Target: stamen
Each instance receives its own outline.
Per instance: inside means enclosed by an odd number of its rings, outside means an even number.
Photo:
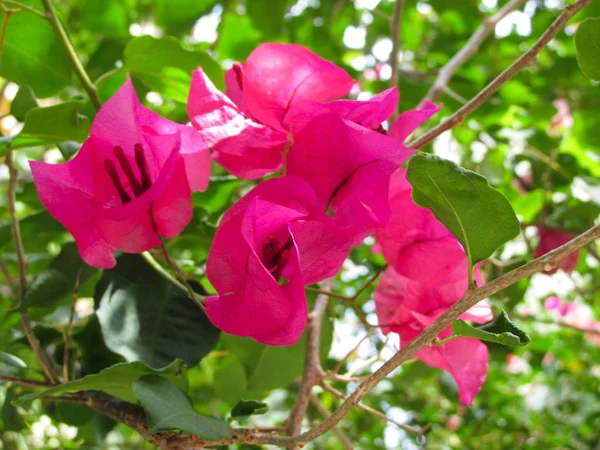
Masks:
[[[148,169],[144,152],[142,147],[139,143],[134,145],[135,153],[135,157],[136,163],[140,171],[141,175],[141,181],[143,192],[147,191],[151,186],[151,182]]]
[[[124,153],[123,149],[119,146],[115,146],[113,149],[114,153],[118,160],[120,165],[124,172],[127,178],[135,196],[138,197],[142,195],[145,191],[142,186],[137,180],[133,172],[130,162]]]
[[[289,260],[289,251],[293,245],[293,241],[290,236],[283,246],[279,247],[279,243],[275,238],[271,236],[268,242],[263,245],[262,252],[262,257],[261,259],[266,268],[270,271],[275,280],[279,280],[283,271]]]
[[[108,159],[104,160],[104,166],[120,197],[122,203],[125,204],[132,200],[128,193],[125,190],[122,184],[118,174],[117,170],[113,161]]]
[[[243,89],[243,69],[241,64],[239,63],[234,63],[233,68],[234,73],[236,77],[237,82],[239,85],[240,89]]]

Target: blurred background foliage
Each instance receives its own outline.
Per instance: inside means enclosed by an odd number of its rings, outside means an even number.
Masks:
[[[281,426],[295,399],[295,379],[302,374],[305,338],[290,348],[268,348],[249,340],[217,333],[184,297],[182,301],[134,255],[124,269],[105,273],[84,265],[65,231],[40,205],[26,160],[60,161],[73,155],[86,137],[94,111],[49,23],[27,10],[10,15],[0,67],[2,134],[0,156],[14,148],[19,175],[17,206],[28,265],[30,313],[40,340],[62,364],[63,345],[75,275],[81,269],[73,342],[73,373],[80,377],[125,361],[141,361],[157,369],[180,357],[188,366],[189,392],[199,413],[225,417],[240,398],[266,401],[270,411],[241,425]],[[390,422],[356,408],[339,427],[358,448],[598,449],[600,440],[600,334],[575,329],[595,327],[600,317],[600,287],[598,245],[582,249],[574,273],[540,274],[517,283],[490,300],[496,312],[503,308],[532,336],[532,344],[515,350],[491,343],[489,377],[471,409],[459,403],[455,382],[447,374],[418,362],[400,367],[365,399],[364,403],[388,415]],[[224,88],[223,71],[246,57],[259,43],[269,41],[298,43],[343,67],[358,81],[352,95],[362,100],[390,86],[393,0],[55,0],[57,11],[85,68],[105,101],[130,74],[142,102],[169,119],[185,123],[190,72],[200,64],[219,88]],[[600,15],[600,0],[587,7],[540,53],[537,64],[521,72],[457,128],[440,136],[428,150],[482,174],[508,197],[521,220],[523,233],[483,266],[488,278],[495,277],[534,257],[540,226],[578,233],[590,227],[600,212],[600,85],[587,79],[577,65],[573,35],[578,21]],[[435,80],[436,74],[465,43],[483,20],[507,3],[502,0],[404,0],[399,33],[399,85],[402,110],[416,107]],[[80,405],[39,401],[16,407],[10,402],[27,390],[6,383],[0,386],[2,449],[60,448],[150,448],[137,433]],[[499,23],[475,55],[460,68],[438,101],[445,106],[426,126],[432,126],[454,112],[533,44],[565,6],[563,0],[528,0]],[[324,367],[330,370],[369,332],[359,349],[341,367],[360,376],[369,373],[397,350],[398,342],[368,325],[376,323],[371,285],[354,304],[332,299],[326,319],[321,356]],[[0,374],[41,379],[39,366],[20,329],[16,290],[18,271],[7,206],[8,169],[0,167],[0,263],[4,278],[0,290]],[[202,271],[219,217],[254,184],[232,178],[215,164],[210,189],[194,196],[195,217],[183,234],[167,243],[170,254],[199,283],[198,290],[212,290]],[[352,297],[384,263],[380,255],[373,255],[370,239],[352,252],[334,286],[337,293]],[[567,316],[543,306],[551,295],[575,305]],[[305,448],[324,449],[345,448],[330,432]],[[431,427],[422,439],[401,429],[393,422]],[[324,391],[318,395],[325,407],[332,411],[341,400]],[[357,384],[337,381],[330,385],[348,395]],[[24,4],[42,12],[39,0],[23,0]],[[308,421],[323,420],[311,406]],[[166,304],[171,310],[156,316]]]

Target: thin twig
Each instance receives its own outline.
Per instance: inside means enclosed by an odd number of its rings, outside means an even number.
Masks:
[[[325,420],[330,416],[330,413],[315,394],[311,393],[309,398],[314,407]],[[354,448],[352,443],[348,437],[336,426],[331,430],[341,442],[345,450],[351,450]]]
[[[204,298],[195,292],[193,288],[182,274],[182,270],[170,257],[167,251],[165,244],[163,242],[160,247],[165,261],[177,279],[186,289],[189,298],[193,300],[202,311],[205,311],[205,307],[203,303]]]
[[[442,93],[457,70],[477,52],[485,40],[494,29],[499,21],[522,4],[525,0],[512,0],[507,3],[495,14],[484,19],[483,22],[462,48],[450,60],[439,72],[437,78],[423,100],[434,102],[438,100],[440,94]]]
[[[463,122],[466,117],[489,99],[505,83],[521,70],[535,63],[536,56],[554,37],[564,26],[569,20],[583,8],[593,1],[591,0],[579,0],[574,3],[565,7],[563,11],[547,30],[543,34],[534,45],[488,85],[477,95],[448,119],[417,139],[410,142],[406,147],[413,148],[420,148],[434,140],[438,136],[444,132]]]
[[[355,353],[362,344],[365,341],[375,332],[376,328],[370,328],[362,339],[360,339],[356,346],[345,355],[336,365],[330,372],[334,374],[338,374],[342,367],[351,356],[351,355]]]
[[[359,297],[371,284],[375,282],[384,271],[388,268],[388,264],[385,264],[374,273],[367,281],[355,294],[351,299],[350,302],[355,302]]]
[[[398,63],[401,28],[400,30],[402,12],[404,4],[404,0],[396,0],[392,20],[390,26],[390,32],[392,43],[392,51],[390,57],[390,63],[392,71],[390,79],[390,87],[395,87],[398,83],[398,69],[399,71]]]
[[[77,300],[81,274],[81,269],[77,273],[75,280],[71,305],[68,323],[67,326],[65,339],[63,359],[63,383],[69,382],[69,366],[70,352],[72,332],[72,327],[74,318],[75,306]]]
[[[512,318],[523,321],[527,322],[536,323],[547,325],[555,325],[562,328],[582,333],[588,333],[600,336],[600,329],[585,328],[570,324],[568,322],[561,320],[556,320],[541,318],[537,318],[537,317],[518,314],[511,314]]]
[[[347,301],[351,301],[351,297],[346,296],[341,294],[324,290],[323,289],[306,286],[305,289],[308,292],[319,294],[327,295],[328,297],[335,298]]]
[[[8,207],[11,220],[11,227],[19,269],[20,297],[20,310],[23,329],[30,345],[37,357],[47,379],[53,384],[57,384],[58,380],[53,368],[42,349],[35,335],[27,312],[25,298],[26,300],[27,286],[26,271],[27,263],[21,237],[20,228],[16,210],[16,188],[18,176],[18,172],[13,163],[13,152],[9,152],[5,161],[9,170],[8,201]]]
[[[0,272],[2,272],[8,286],[11,290],[11,292],[15,285],[15,281],[11,275],[5,263],[1,258],[0,261]]]
[[[21,385],[27,387],[48,389],[54,386],[51,384],[46,382],[28,379],[24,379],[16,377],[4,375],[0,375],[0,381],[9,383],[13,383]]]
[[[2,3],[6,4],[11,5],[19,9],[14,12],[18,12],[18,10],[26,11],[27,11],[45,20],[48,20],[48,18],[43,12],[39,11],[32,7],[24,4],[20,2],[13,0],[2,0],[1,4]]]
[[[196,303],[198,307],[204,311],[204,297],[192,290],[188,289],[189,285],[187,286],[180,282],[159,264],[149,252],[143,252],[141,255],[156,272],[167,281],[175,287],[187,295],[192,300]]]
[[[3,3],[0,3],[0,5],[4,13],[4,18],[1,29],[0,34],[0,62],[2,58],[3,51],[8,24],[11,16],[16,10],[11,10],[5,7]]]
[[[429,428],[429,426],[421,428],[413,427],[409,425],[398,422],[390,418],[386,415],[381,412],[359,402],[356,406],[361,409],[379,418],[389,422],[408,432],[414,433],[420,436],[424,434]],[[323,382],[319,385],[326,391],[343,400],[346,400],[347,398],[343,393],[332,387]]]
[[[70,42],[68,37],[58,17],[57,16],[51,0],[41,0],[48,19],[54,30],[81,84],[86,91],[90,99],[92,104],[97,111],[101,108],[101,103],[96,86],[91,81],[83,66],[78,58],[74,49]]]
[[[286,432],[290,437],[300,433],[302,421],[307,409],[310,395],[314,385],[318,383],[322,371],[320,364],[320,350],[321,330],[323,318],[328,302],[328,296],[325,294],[319,294],[316,299],[313,309],[309,317],[309,322],[307,328],[307,342],[305,363],[303,377],[299,387],[299,391],[295,403],[286,423]],[[322,283],[322,287],[327,291],[331,290],[334,280],[333,278],[329,278]]]

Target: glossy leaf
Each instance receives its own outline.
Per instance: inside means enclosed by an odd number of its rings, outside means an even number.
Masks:
[[[495,250],[519,234],[520,228],[518,220],[509,202],[503,194],[489,185],[486,179],[477,173],[462,168],[454,163],[429,154],[417,153],[409,161],[407,178],[413,186],[413,200],[420,206],[430,209],[434,214],[454,235],[464,247],[471,267],[475,264],[491,256]]]
[[[9,150],[14,149],[43,145],[55,144],[59,142],[68,140],[82,142],[88,137],[90,126],[89,118],[80,113],[81,103],[76,101],[70,101],[53,106],[33,108],[26,115],[24,127],[16,137],[2,138],[3,147],[0,151],[0,154],[6,154]]]
[[[60,44],[49,22],[30,13],[26,12],[12,14],[9,20],[5,37],[0,68],[0,76],[21,86],[28,85],[33,89],[37,97],[44,98],[54,95],[71,83],[72,79],[71,67],[64,51]],[[25,0],[24,3],[41,11],[41,5],[39,1]],[[0,9],[0,22],[4,22],[5,13]]]
[[[176,360],[168,366],[161,369],[152,369],[142,362],[120,363],[105,369],[96,374],[88,375],[80,379],[68,382],[34,394],[26,395],[19,399],[19,404],[33,400],[40,397],[56,396],[61,394],[92,390],[105,392],[123,400],[133,403],[137,402],[137,395],[132,389],[132,384],[145,375],[154,375],[169,380],[180,389],[187,390],[188,384],[185,366],[181,360]]]
[[[219,337],[219,330],[212,325],[199,307],[182,292],[163,279],[139,255],[124,255],[119,258],[116,268],[105,271],[96,288],[95,299],[99,318],[106,345],[113,351],[123,356],[130,361],[142,361],[154,368],[165,366],[180,357],[190,367],[195,366],[199,360],[215,347]]]
[[[596,81],[600,81],[600,17],[588,19],[579,24],[575,36],[575,41],[577,52],[577,57],[580,68],[589,79]]]
[[[26,115],[31,109],[38,107],[38,103],[36,99],[32,89],[28,86],[20,87],[11,103],[11,114],[19,121],[24,123]]]
[[[529,336],[512,322],[503,309],[491,322],[475,327],[470,325],[462,320],[456,320],[452,325],[452,330],[454,335],[464,337],[471,337],[485,341],[492,342],[508,346],[523,346],[528,344],[531,340]]]
[[[263,402],[255,400],[240,400],[232,409],[230,414],[232,419],[240,421],[248,418],[253,415],[261,415],[266,413],[269,408],[267,404]]]
[[[154,375],[149,375],[141,378],[133,384],[133,390],[137,396],[147,415],[149,423],[148,431],[152,434],[177,429],[187,433],[199,436],[205,439],[215,441],[231,437],[227,425],[224,421],[214,417],[200,416],[195,411],[190,397],[175,384],[164,378]]]
[[[150,36],[141,36],[130,41],[124,51],[125,64],[123,69],[138,79],[150,89],[166,97],[185,103],[187,99],[191,80],[191,73],[198,67],[202,67],[204,71],[218,88],[224,89],[223,72],[218,63],[213,60],[206,52],[199,50],[191,50],[184,48],[178,40],[172,37],[157,39]]]

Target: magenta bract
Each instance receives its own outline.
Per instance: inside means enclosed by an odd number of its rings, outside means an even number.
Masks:
[[[161,237],[171,238],[179,234],[189,222],[192,216],[191,192],[207,189],[210,173],[210,157],[208,148],[195,129],[166,120],[140,104],[129,78],[113,97],[106,102],[95,117],[90,134],[75,158],[62,164],[53,164],[31,161],[30,166],[41,201],[48,210],[73,236],[83,259],[90,265],[108,269],[115,265],[114,250],[137,254],[161,244]]]

